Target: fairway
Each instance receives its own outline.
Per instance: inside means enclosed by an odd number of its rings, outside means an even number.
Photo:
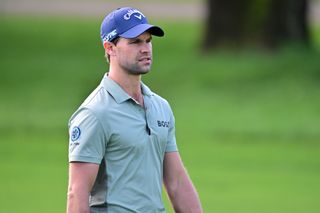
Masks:
[[[320,208],[319,200],[320,188],[320,50],[307,50],[297,47],[289,47],[274,53],[251,50],[240,52],[213,52],[206,55],[200,52],[200,37],[203,31],[200,23],[160,22],[167,34],[164,39],[153,38],[154,60],[152,71],[142,79],[154,91],[169,100],[175,114],[178,146],[186,167],[196,186],[201,198],[204,212],[235,213],[317,213]],[[99,83],[103,75],[107,70],[99,37],[100,20],[92,19],[77,20],[73,19],[28,17],[0,17],[0,170],[0,192],[1,212],[37,212],[56,213],[65,211],[66,202],[68,159],[67,160],[68,140],[67,121],[83,100]],[[314,37],[320,45],[320,29],[314,29]],[[168,213],[173,212],[164,195]]]

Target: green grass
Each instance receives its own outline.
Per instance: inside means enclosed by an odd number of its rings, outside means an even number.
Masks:
[[[285,213],[314,213],[319,211],[320,175],[320,68],[319,51],[290,48],[283,49],[276,53],[265,53],[254,50],[235,53],[229,52],[213,52],[208,55],[201,54],[199,50],[202,27],[196,23],[165,23],[161,23],[166,32],[166,37],[162,39],[154,38],[153,43],[155,59],[152,72],[144,77],[144,81],[156,92],[169,100],[175,113],[176,120],[178,145],[185,164],[199,192],[205,212],[236,213]],[[99,39],[99,20],[82,20],[30,17],[3,17],[0,21],[0,155],[0,199],[2,212],[61,212],[65,211],[67,183],[67,149],[68,145],[67,122],[70,115],[97,84],[107,69]],[[315,44],[320,44],[319,29],[314,29]],[[173,212],[168,206],[168,213]]]

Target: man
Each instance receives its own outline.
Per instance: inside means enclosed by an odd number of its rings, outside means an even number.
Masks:
[[[152,35],[161,37],[165,34],[160,27],[148,24],[146,17],[137,9],[125,7],[115,10],[105,17],[101,26],[101,37],[107,58],[110,64],[108,73],[104,77],[101,83],[90,95],[73,115],[69,122],[70,136],[69,159],[69,181],[67,209],[68,213],[97,212],[114,213],[139,212],[143,213],[166,212],[162,200],[162,184],[164,184],[175,212],[202,212],[198,195],[184,167],[177,150],[175,135],[174,118],[170,107],[166,100],[157,95],[141,82],[141,75],[149,72],[152,64]]]

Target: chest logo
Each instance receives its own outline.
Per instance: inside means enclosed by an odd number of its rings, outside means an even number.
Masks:
[[[169,126],[169,121],[163,121],[157,120],[158,127],[164,127],[168,128]]]

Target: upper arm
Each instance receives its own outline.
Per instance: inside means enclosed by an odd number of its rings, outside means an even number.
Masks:
[[[69,163],[69,181],[68,192],[67,211],[68,213],[79,212],[89,212],[89,196],[99,170],[99,164],[90,163],[74,162]]]
[[[86,194],[89,194],[97,176],[99,168],[98,164],[91,163],[77,162],[72,162],[70,163],[69,164],[69,191],[76,191],[77,193],[82,192]]]
[[[185,170],[181,159],[179,153],[180,152],[168,152],[165,154],[164,161],[164,171],[163,175],[164,183],[167,189],[168,188],[175,187],[176,184],[180,177],[185,174]]]
[[[200,200],[198,195],[183,165],[182,161],[178,152],[171,152],[165,154],[164,165],[164,183],[171,202],[175,212],[195,212],[199,213],[203,211],[202,210]]]
[[[175,119],[172,111],[169,104],[167,104],[170,117],[169,124],[168,133],[166,149],[167,154],[173,154],[173,152],[177,152],[178,150],[176,142],[175,127]],[[178,153],[177,153],[178,155],[180,154]]]
[[[69,162],[85,162],[99,164],[104,157],[107,138],[107,135],[105,134],[105,130],[102,125],[98,118],[88,109],[85,108],[78,110],[72,118],[69,123],[69,135],[70,133],[69,142]]]

